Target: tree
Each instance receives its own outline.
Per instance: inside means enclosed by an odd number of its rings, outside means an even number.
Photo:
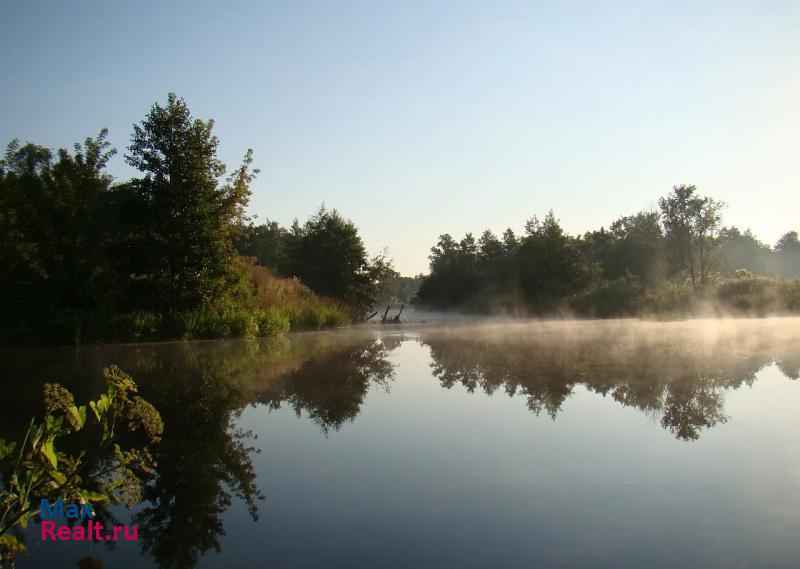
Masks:
[[[795,253],[800,252],[800,242],[797,231],[789,231],[781,236],[775,246],[775,251],[781,253]]]
[[[242,227],[239,236],[234,240],[235,246],[240,255],[248,257],[254,257],[260,265],[279,271],[286,266],[285,240],[287,231],[275,221],[268,221],[259,225],[250,225]]]
[[[223,297],[237,280],[232,266],[233,249],[231,241],[238,225],[244,222],[244,211],[250,194],[249,185],[257,171],[251,169],[252,151],[248,150],[242,165],[224,185],[220,181],[227,168],[217,157],[218,140],[212,133],[214,122],[193,118],[185,101],[170,93],[165,107],[155,103],[141,124],[136,125],[126,157],[129,164],[144,173],[144,177],[133,180],[133,187],[145,204],[145,237],[139,244],[139,252],[143,259],[144,278],[152,282],[156,297],[154,301],[158,309],[191,309]]]
[[[460,242],[456,242],[450,234],[441,235],[436,245],[431,248],[430,263],[431,274],[422,284],[418,293],[418,299],[423,304],[439,307],[448,307],[464,303],[479,290],[478,261],[478,247],[472,235],[468,233]]]
[[[586,289],[594,279],[594,268],[587,258],[581,253],[573,239],[566,235],[551,210],[543,221],[534,216],[526,224],[526,234],[521,240],[518,255],[520,286],[523,293],[531,304],[538,308],[550,308],[557,301],[576,294]]]
[[[798,240],[798,233],[795,231],[790,231],[781,236],[775,246],[775,254],[777,267],[777,271],[780,276],[789,277],[796,277],[800,276],[800,240]]]
[[[316,293],[340,300],[363,314],[371,307],[379,294],[381,282],[392,272],[391,263],[384,254],[369,259],[365,247],[356,227],[351,221],[344,218],[335,210],[328,210],[323,206],[302,227],[296,221],[286,238],[287,265],[284,272],[287,276],[295,276]]]
[[[720,258],[722,266],[728,275],[732,275],[736,270],[745,269],[755,274],[764,275],[771,273],[773,253],[769,246],[758,240],[749,228],[742,233],[737,227],[722,227],[719,233],[720,251]]]
[[[719,245],[717,238],[721,220],[720,212],[725,207],[725,203],[697,194],[696,186],[686,185],[674,186],[672,193],[659,200],[662,220],[675,267],[685,271],[695,290],[702,289],[707,284],[710,273],[717,259],[716,255]]]
[[[619,278],[631,274],[645,281],[651,283],[663,276],[666,266],[663,234],[659,220],[659,213],[651,211],[643,211],[636,214],[622,217],[613,222],[610,228],[611,234],[616,238],[609,261],[610,271],[609,278]]]
[[[4,293],[0,307],[6,318],[5,333],[15,338],[38,337],[60,323],[68,324],[79,337],[82,315],[95,309],[105,301],[107,276],[103,234],[108,221],[102,210],[103,199],[110,193],[112,178],[103,170],[115,150],[109,147],[105,128],[94,138],[87,138],[83,144],[75,144],[73,152],[61,148],[55,155],[44,147],[11,141],[0,164],[0,263],[4,268],[0,283]]]

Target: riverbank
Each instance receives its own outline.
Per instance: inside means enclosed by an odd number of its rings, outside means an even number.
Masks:
[[[505,291],[494,289],[480,291],[456,306],[418,305],[418,309],[470,315],[528,317],[583,318],[621,318],[638,317],[660,319],[747,317],[763,317],[800,313],[800,279],[778,279],[746,275],[736,278],[722,279],[696,291],[690,283],[664,281],[648,285],[635,277],[601,281],[584,292],[565,298],[551,298],[533,302],[527,301],[521,291],[515,288]]]
[[[185,340],[275,337],[291,332],[327,329],[348,324],[353,321],[353,315],[339,303],[316,294],[296,279],[277,277],[266,268],[250,263],[242,263],[239,274],[240,281],[234,294],[218,302],[209,303],[194,310],[171,310],[163,312],[139,310],[113,312],[109,311],[94,311],[62,310],[51,314],[46,326],[36,329],[2,330],[0,336],[4,345],[54,345]]]

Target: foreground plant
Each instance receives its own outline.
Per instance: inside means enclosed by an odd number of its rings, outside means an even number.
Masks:
[[[140,500],[142,479],[154,473],[155,464],[148,447],[159,442],[163,431],[163,423],[158,411],[148,402],[136,394],[138,390],[133,378],[115,366],[102,370],[108,388],[97,400],[81,406],[76,405],[72,394],[60,384],[45,384],[44,389],[44,416],[40,419],[32,418],[21,443],[0,440],[0,559],[9,560],[17,553],[27,553],[24,543],[11,531],[18,527],[25,528],[42,500],[60,498],[85,504],[102,505],[122,503],[128,506]]]

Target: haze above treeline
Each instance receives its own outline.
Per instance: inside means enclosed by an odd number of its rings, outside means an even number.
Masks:
[[[0,335],[5,342],[77,341],[253,336],[338,325],[361,320],[379,304],[415,302],[419,307],[488,314],[597,316],[729,314],[765,315],[800,310],[800,244],[797,233],[788,227],[774,248],[760,242],[752,232],[723,224],[725,204],[686,184],[664,189],[656,209],[622,215],[608,226],[578,236],[567,233],[553,211],[533,212],[522,230],[455,237],[443,232],[430,253],[430,275],[403,278],[392,267],[390,251],[370,256],[357,228],[343,212],[323,206],[308,220],[286,227],[248,217],[247,209],[255,176],[254,153],[248,150],[240,166],[229,171],[219,160],[213,121],[194,118],[184,100],[170,93],[165,104],[157,102],[134,128],[124,158],[141,176],[118,183],[105,170],[114,152],[104,131],[69,150],[52,151],[34,143],[10,142],[0,167],[0,261],[6,270],[0,277],[3,318]]]

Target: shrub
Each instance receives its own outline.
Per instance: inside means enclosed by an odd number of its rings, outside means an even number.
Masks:
[[[724,281],[715,289],[715,298],[721,307],[735,312],[760,315],[779,312],[788,308],[787,304],[789,287],[780,281],[772,279],[756,277],[752,278],[737,278]]]
[[[622,278],[603,281],[586,293],[575,299],[573,305],[580,314],[603,318],[617,316],[629,316],[638,314],[643,309],[644,290],[639,280],[635,277],[627,278]]]

